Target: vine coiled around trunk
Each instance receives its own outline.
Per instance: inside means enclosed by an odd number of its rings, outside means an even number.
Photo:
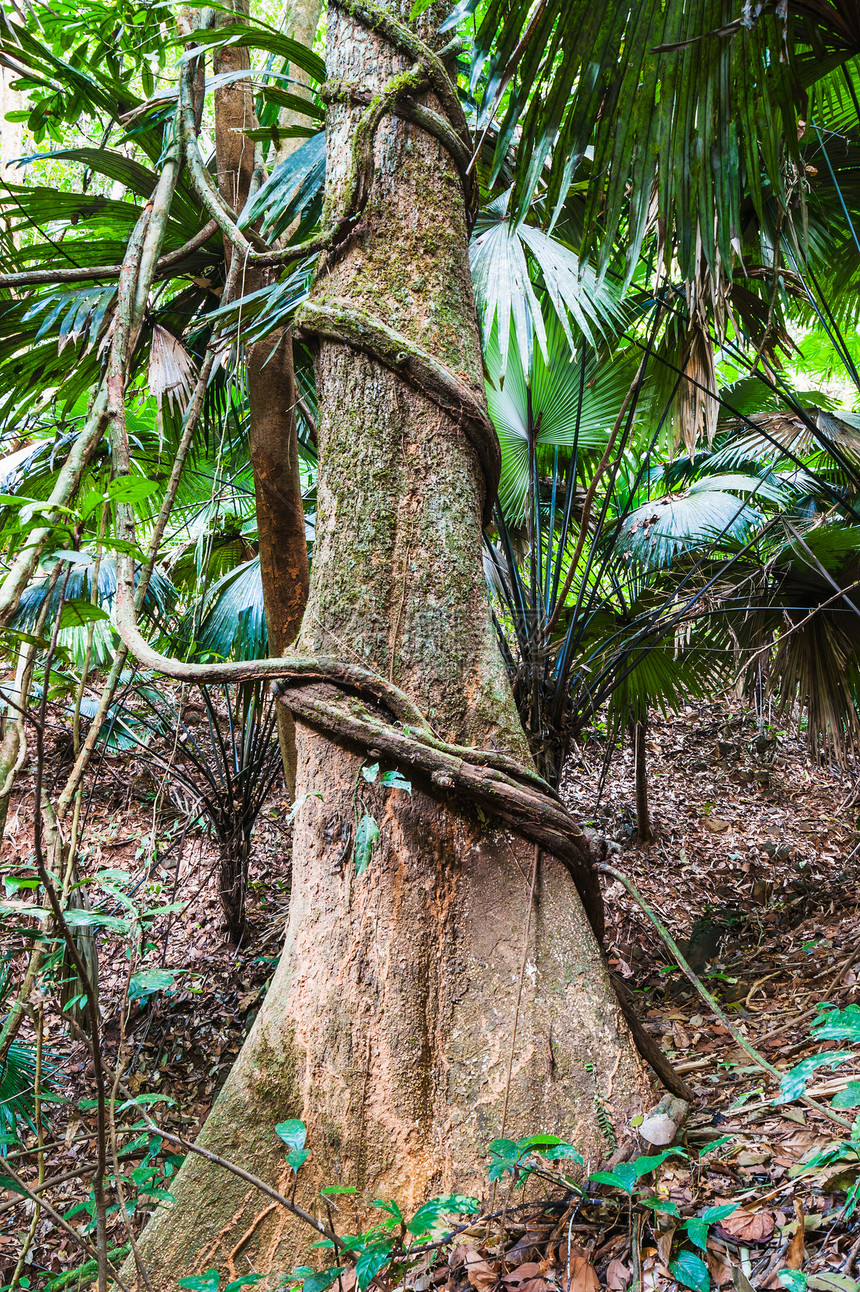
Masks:
[[[187,664],[156,652],[138,632],[131,558],[119,555],[116,624],[125,645],[143,666],[190,684],[268,679],[296,719],[374,759],[383,757],[421,777],[435,796],[459,795],[558,858],[570,873],[599,946],[605,934],[602,891],[585,836],[554,790],[531,769],[492,751],[454,745],[440,739],[407,694],[369,669],[324,657],[291,656],[261,661],[208,664]],[[203,165],[197,141],[191,94],[194,61],[189,61],[180,86],[181,135],[189,172],[198,197],[245,265],[279,264],[324,251],[329,262],[353,231],[370,195],[374,171],[374,142],[380,122],[389,114],[402,115],[444,143],[466,187],[468,209],[473,216],[476,191],[469,178],[470,136],[456,89],[439,57],[421,39],[372,0],[335,0],[338,6],[414,61],[376,94],[340,83],[329,85],[331,98],[367,104],[353,135],[344,206],[316,238],[279,250],[256,251],[260,235],[242,233]],[[325,338],[358,349],[420,391],[463,431],[474,451],[484,479],[484,523],[489,519],[499,481],[500,451],[482,391],[405,336],[345,301],[309,301],[295,323],[305,338]],[[683,1086],[658,1048],[632,1014],[621,992],[617,996],[638,1047],[671,1090]],[[430,88],[446,117],[411,101],[415,94]]]

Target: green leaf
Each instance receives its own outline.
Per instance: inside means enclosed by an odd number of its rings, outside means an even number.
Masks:
[[[666,1214],[676,1216],[680,1214],[676,1204],[654,1195],[649,1197],[642,1198],[640,1203],[656,1213]]]
[[[842,1110],[860,1107],[860,1081],[851,1081],[843,1090],[839,1091],[833,1096],[830,1106],[836,1110]]]
[[[613,1171],[593,1173],[589,1178],[592,1182],[603,1183],[632,1195],[638,1178],[634,1164],[630,1162],[625,1162],[617,1165]]]
[[[521,1138],[516,1145],[517,1150],[521,1153],[536,1150],[551,1149],[560,1145],[564,1142],[557,1136],[545,1134],[539,1134]]]
[[[196,56],[207,46],[240,45],[247,48],[261,49],[281,57],[310,75],[315,80],[322,83],[325,79],[325,64],[320,57],[301,43],[274,30],[252,23],[233,23],[206,31],[197,30],[194,34],[199,46],[184,52],[182,62]],[[187,38],[183,37],[173,44],[185,43]]]
[[[683,1286],[697,1292],[710,1292],[711,1283],[708,1268],[704,1261],[694,1253],[682,1251],[674,1261],[670,1262],[669,1268],[676,1279]]]
[[[356,1277],[359,1288],[363,1291],[387,1263],[394,1244],[393,1240],[384,1243],[371,1246],[362,1251],[356,1260]]]
[[[554,1147],[544,1150],[542,1155],[550,1161],[571,1160],[580,1164],[584,1164],[584,1160],[582,1156],[572,1145],[562,1142]]]
[[[785,1288],[790,1292],[806,1292],[808,1282],[807,1275],[801,1271],[790,1269],[777,1270],[777,1276]]]
[[[854,1057],[851,1051],[837,1051],[816,1055],[805,1059],[794,1068],[782,1076],[779,1095],[773,1102],[778,1106],[792,1101],[802,1096],[808,1082],[815,1071],[822,1067],[836,1066]]]
[[[402,790],[408,792],[411,796],[412,787],[411,782],[402,776],[400,772],[396,770],[392,770],[383,773],[380,779],[381,784],[385,786]]]
[[[709,1224],[716,1223],[734,1213],[740,1204],[734,1203],[730,1203],[717,1206],[708,1207],[702,1214],[702,1219]]]
[[[379,763],[377,762],[367,766],[362,766],[362,777],[369,783],[374,783],[377,779],[379,772]]]
[[[446,1195],[431,1199],[422,1205],[407,1224],[407,1231],[414,1235],[420,1235],[429,1231],[443,1217],[451,1213],[462,1214],[473,1214],[479,1210],[479,1202],[476,1198],[464,1195]]]
[[[26,1192],[17,1182],[10,1178],[0,1174],[0,1187],[24,1197],[30,1196]]]
[[[277,165],[257,193],[251,197],[239,217],[240,228],[254,225],[262,218],[261,232],[275,238],[304,213],[312,214],[320,202],[325,175],[325,131],[319,131],[300,146],[284,161]]]
[[[302,1281],[302,1292],[325,1292],[345,1270],[345,1267],[330,1267],[324,1270],[312,1273]]]
[[[59,623],[60,629],[76,628],[100,621],[110,621],[110,616],[103,608],[83,599],[73,599],[64,603]]]
[[[129,921],[125,919],[108,915],[96,910],[69,907],[63,913],[66,924],[70,927],[88,927],[105,928],[124,933],[129,930]]]
[[[356,832],[355,847],[355,864],[356,874],[360,876],[365,873],[370,863],[374,846],[379,837],[379,830],[376,820],[366,813],[361,819]]]
[[[188,1289],[192,1292],[217,1292],[220,1284],[220,1276],[217,1269],[211,1268],[201,1275],[186,1277],[177,1281],[179,1287]]]
[[[261,1274],[248,1274],[231,1281],[224,1289],[224,1292],[237,1292],[244,1287],[261,1281],[265,1276]]]
[[[291,1119],[275,1125],[275,1132],[292,1151],[299,1151],[303,1149],[306,1141],[307,1130],[305,1124],[297,1119]]]
[[[297,1173],[309,1156],[309,1150],[293,1150],[287,1156],[287,1164]]]
[[[672,1147],[656,1155],[638,1157],[632,1164],[636,1170],[637,1179],[653,1171],[672,1155],[686,1156],[682,1149]]]
[[[707,1251],[707,1239],[709,1228],[707,1221],[700,1217],[692,1217],[685,1222],[685,1226],[689,1239],[693,1243],[703,1251]]]
[[[399,1205],[393,1200],[374,1199],[373,1205],[388,1214],[396,1223],[405,1224],[405,1219]]]
[[[516,1157],[518,1148],[517,1143],[511,1139],[501,1138],[490,1142],[488,1146],[488,1151],[491,1155]]]
[[[697,1155],[701,1158],[714,1151],[724,1146],[732,1141],[733,1136],[729,1135],[721,1137],[702,1148]]]
[[[132,504],[158,493],[162,487],[158,484],[140,477],[124,476],[111,480],[106,491],[113,502]]]
[[[841,1010],[833,1010],[820,1006],[823,1012],[817,1016],[812,1025],[812,1032],[816,1039],[840,1039],[860,1043],[860,1006],[852,1004]]]
[[[129,1000],[145,1000],[155,993],[166,990],[174,985],[176,973],[167,969],[153,968],[134,973],[131,978],[129,984]]]

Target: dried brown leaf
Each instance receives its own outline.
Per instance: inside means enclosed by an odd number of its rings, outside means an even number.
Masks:
[[[503,1276],[504,1283],[515,1287],[528,1280],[533,1279],[540,1273],[540,1265],[536,1262],[525,1262]]]
[[[600,1284],[594,1266],[584,1249],[571,1245],[569,1257],[565,1256],[561,1269],[561,1277],[560,1281],[563,1292],[599,1292]],[[568,1284],[568,1268],[571,1279]]]
[[[497,1273],[488,1262],[483,1260],[473,1248],[466,1255],[466,1267],[468,1280],[472,1287],[476,1288],[478,1292],[486,1292],[496,1284],[498,1280]]]
[[[784,1257],[784,1268],[795,1270],[801,1270],[803,1266],[805,1250],[805,1236],[804,1213],[802,1205],[799,1199],[795,1198],[794,1203],[795,1216],[797,1224],[796,1230],[790,1241]]]
[[[768,1240],[774,1231],[775,1223],[775,1218],[772,1212],[768,1211],[749,1212],[740,1207],[736,1212],[720,1221],[720,1227],[724,1233],[737,1240],[744,1242],[763,1242]]]
[[[629,1267],[618,1258],[613,1258],[608,1265],[606,1272],[606,1285],[609,1292],[625,1292],[632,1281],[632,1273]]]

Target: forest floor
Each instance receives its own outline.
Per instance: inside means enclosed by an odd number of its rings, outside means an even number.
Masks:
[[[747,1040],[770,1061],[789,1068],[834,1047],[810,1035],[819,1004],[845,1007],[860,999],[860,838],[850,779],[815,765],[796,736],[764,729],[737,707],[714,704],[649,728],[649,775],[655,842],[636,844],[632,762],[628,749],[616,755],[601,786],[602,742],[596,737],[569,761],[562,792],[572,811],[608,841],[608,861],[632,879],[688,953],[693,966]],[[645,1289],[706,1286],[690,1255],[705,1257],[714,1284],[737,1292],[786,1286],[789,1292],[860,1292],[860,1224],[852,1193],[860,1172],[860,1154],[849,1142],[853,1111],[840,1111],[845,1129],[802,1103],[773,1104],[779,1091],[682,977],[654,928],[617,881],[606,888],[609,962],[627,982],[649,1027],[697,1095],[679,1154],[660,1167],[655,1186],[669,1213],[638,1205],[629,1211],[586,1201],[559,1217],[550,1207],[507,1222],[506,1252],[460,1244],[448,1258],[448,1288],[510,1292],[625,1290],[636,1275]],[[150,875],[143,906],[180,902],[182,908],[153,922],[142,967],[163,971],[162,988],[130,1005],[122,1048],[129,1088],[165,1096],[151,1111],[164,1127],[194,1138],[241,1045],[279,954],[289,896],[290,838],[284,794],[272,793],[258,821],[251,863],[251,936],[238,952],[225,939],[216,888],[214,847],[188,824],[187,803],[171,801],[148,761],[131,752],[103,760],[82,833],[89,873],[109,868]],[[51,1084],[67,1102],[47,1105],[46,1174],[52,1206],[79,1226],[89,1200],[94,1124],[94,1072],[84,1043],[71,1041],[52,1004],[45,1002],[46,1056],[55,1067]],[[62,1275],[81,1264],[76,1242],[42,1211],[24,1273],[30,1288],[78,1287]],[[101,936],[100,1005],[109,1063],[118,1057],[128,968],[124,939]],[[33,1216],[33,1204],[0,1186],[0,1285],[9,1281]],[[806,1094],[845,1109],[860,1105],[849,1083],[860,1078],[860,1046],[836,1067],[813,1066]],[[24,776],[10,813],[3,872],[25,871],[32,850],[32,785]],[[125,1137],[124,1170],[137,1187],[169,1189],[171,1163],[148,1158],[154,1138],[146,1132]],[[683,1220],[730,1201],[742,1208],[709,1227],[706,1249]],[[31,1185],[36,1178],[35,1135],[25,1134],[28,1152],[13,1168]],[[125,1225],[116,1210],[108,1220],[112,1245],[126,1242]],[[432,1271],[418,1287],[439,1285]]]

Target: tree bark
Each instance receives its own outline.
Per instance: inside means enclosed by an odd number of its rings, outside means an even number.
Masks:
[[[295,409],[296,398],[291,331],[284,328],[245,349],[249,407],[249,450],[253,469],[264,601],[270,653],[279,656],[296,640],[308,596],[309,572],[300,476]],[[216,155],[220,193],[237,213],[245,206],[254,178],[255,146],[242,131],[257,127],[251,80],[243,78],[216,89]],[[287,789],[291,799],[296,792],[296,728],[290,711],[281,708],[278,714],[278,733]],[[247,48],[228,46],[217,54],[214,63],[215,74],[251,69]],[[243,292],[248,295],[271,281],[271,271],[251,267],[244,275]],[[248,14],[248,0],[233,0],[232,11],[220,15],[221,25]],[[225,255],[229,264],[232,251],[225,238]],[[319,12],[313,22],[315,30]]]
[[[291,907],[285,948],[266,1000],[198,1142],[289,1191],[293,1184],[274,1125],[293,1116],[307,1122],[310,1159],[299,1175],[295,1200],[312,1210],[321,1185],[354,1184],[359,1192],[339,1217],[339,1228],[355,1233],[375,1197],[395,1198],[406,1212],[432,1194],[453,1190],[486,1196],[485,1153],[494,1136],[554,1131],[575,1143],[592,1166],[611,1153],[597,1110],[604,1107],[620,1139],[630,1117],[650,1105],[650,1084],[621,1017],[602,958],[567,870],[550,855],[540,857],[532,912],[526,919],[533,848],[417,779],[408,792],[364,781],[365,754],[298,727],[300,809],[295,826]],[[408,691],[442,738],[498,749],[528,762],[528,749],[494,638],[481,564],[482,474],[475,451],[456,421],[366,353],[331,340],[319,348],[320,443],[319,506],[310,598],[299,645],[370,665]],[[317,304],[344,303],[375,316],[442,360],[483,399],[482,361],[468,266],[465,212],[460,178],[443,147],[416,128],[394,117],[383,119],[376,141],[376,174],[368,205],[346,248],[321,268],[315,296]],[[190,1155],[174,1184],[175,1206],[149,1223],[141,1244],[155,1292],[213,1264],[232,1278],[250,1270],[274,1275],[306,1260],[313,1236],[241,1180]],[[377,89],[407,61],[384,39],[332,4],[327,27],[327,76]],[[358,110],[333,104],[328,123],[327,202],[336,210]],[[377,820],[381,836],[366,873],[357,876],[352,855],[357,819],[366,812]],[[432,10],[424,34],[439,25]]]

